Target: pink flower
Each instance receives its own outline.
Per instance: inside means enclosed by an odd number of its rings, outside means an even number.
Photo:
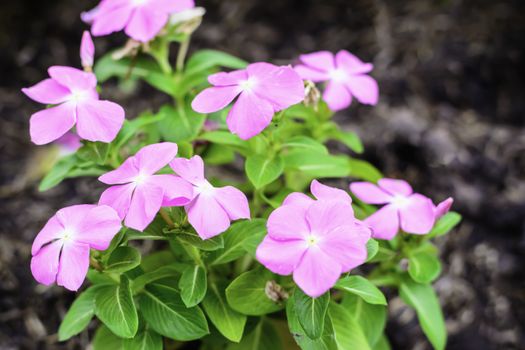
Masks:
[[[146,146],[137,152],[134,156],[130,157],[118,168],[99,177],[99,181],[112,186],[105,190],[100,197],[99,204],[105,204],[111,206],[117,211],[120,218],[125,219],[125,226],[142,231],[150,224],[161,207],[171,205],[183,205],[189,202],[193,196],[192,187],[184,180],[173,175],[155,175],[155,173],[165,166],[176,156],[179,147],[174,143],[165,142]]]
[[[200,113],[211,113],[223,109],[238,96],[229,113],[226,120],[229,130],[243,139],[248,139],[258,134],[269,125],[275,113],[297,103],[301,102],[304,98],[304,85],[302,80],[292,68],[285,66],[280,67],[267,63],[261,63],[250,64],[246,69],[233,71],[228,73],[222,72],[209,76],[208,81],[214,86],[204,90],[196,96],[192,103],[193,109]]]
[[[436,206],[434,206],[434,212],[435,218],[436,220],[440,218],[449,212],[452,205],[454,201],[453,198],[450,197],[441,202]]]
[[[285,200],[282,206],[272,212],[267,223],[268,234],[258,248],[256,254],[258,261],[274,273],[285,275],[293,274],[293,278],[297,285],[308,295],[312,297],[317,297],[328,291],[337,281],[342,273],[347,272],[365,262],[367,255],[366,243],[370,238],[370,229],[355,219],[349,195],[344,191],[323,185],[314,180],[311,185],[311,190],[318,200],[314,200],[301,193],[292,193]]]
[[[323,94],[323,98],[332,110],[336,111],[349,107],[352,101],[352,96],[356,97],[358,101],[364,104],[374,105],[378,102],[379,92],[377,82],[367,74],[373,69],[373,65],[369,63],[364,63],[352,54],[345,50],[341,50],[335,55],[327,51],[321,51],[300,56],[301,64],[294,67],[295,71],[304,79],[310,80],[314,82],[327,82],[326,88]]]
[[[74,153],[83,146],[82,145],[79,136],[71,132],[67,132],[53,143],[57,145],[58,145],[60,150],[60,155],[68,155]]]
[[[30,121],[30,130],[31,140],[38,145],[46,144],[58,139],[76,125],[77,133],[81,138],[91,141],[111,142],[115,137],[123,124],[125,113],[122,107],[113,102],[100,100],[96,90],[97,80],[94,74],[82,71],[71,67],[59,66],[54,66],[47,69],[50,77],[31,87],[21,89],[29,98],[40,103],[56,105],[50,108],[39,111],[32,115]]]
[[[186,204],[185,208],[190,223],[202,239],[207,239],[215,236],[225,231],[230,225],[230,221],[250,218],[250,211],[247,198],[241,191],[231,186],[217,188],[212,186],[204,177],[204,165],[201,156],[195,156],[190,159],[180,158],[174,159],[170,164],[171,168],[182,178],[193,186],[193,192],[194,196],[190,203]]]
[[[80,50],[81,64],[84,69],[90,70],[94,63],[95,47],[92,39],[88,31],[84,31],[82,37]]]
[[[147,42],[153,39],[167,23],[170,14],[180,12],[194,7],[194,0],[102,0],[99,5],[89,12],[82,14],[82,19],[86,22],[92,24],[91,32],[95,36],[101,36],[120,31],[124,29],[126,34],[133,39],[143,42]]]
[[[46,224],[38,234],[33,243],[32,248],[31,270],[34,277],[40,284],[49,285],[55,282],[59,285],[73,291],[78,290],[86,276],[89,265],[90,248],[101,250],[107,249],[112,239],[121,229],[121,222],[115,210],[107,206],[85,205],[73,205],[59,210]]]
[[[400,228],[407,233],[416,234],[427,234],[432,228],[435,221],[435,214],[434,205],[430,199],[418,193],[414,193],[411,187],[406,181],[385,178],[378,181],[378,185],[366,182],[355,182],[350,185],[351,191],[362,201],[369,204],[387,204],[380,209],[364,221],[372,228],[374,238],[390,240],[395,236]]]

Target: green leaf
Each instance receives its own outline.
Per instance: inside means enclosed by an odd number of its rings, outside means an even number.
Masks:
[[[209,261],[211,265],[216,265],[228,263],[239,258],[249,252],[253,255],[256,248],[266,234],[266,221],[263,219],[254,219],[247,221],[239,221],[230,226],[230,228],[222,234],[224,241],[224,248],[212,252],[209,257]]]
[[[124,345],[123,343],[124,339],[118,337],[109,330],[106,326],[102,325],[96,330],[92,344],[93,350],[109,350],[107,349],[116,350],[124,350]]]
[[[189,58],[186,65],[185,74],[187,75],[192,74],[212,68],[217,67],[223,67],[235,69],[241,69],[246,67],[248,63],[243,60],[228,54],[221,51],[211,50],[207,49],[198,51]]]
[[[390,260],[394,258],[397,254],[395,251],[379,243],[378,251],[377,252],[373,258],[368,261],[372,262],[380,262]]]
[[[247,318],[246,316],[239,313],[231,308],[228,304],[225,297],[222,286],[218,286],[215,284],[211,284],[208,289],[206,296],[202,304],[209,318],[222,335],[231,341],[235,342],[239,342],[242,337]]]
[[[128,271],[140,265],[141,259],[141,255],[139,251],[135,248],[128,246],[122,246],[117,248],[113,251],[109,257],[105,266],[105,270],[109,272],[120,273]]]
[[[308,151],[298,150],[294,150],[282,155],[286,169],[295,169],[311,177],[323,177],[328,178],[345,177],[349,175],[350,169],[348,165],[348,158],[344,156],[325,155],[318,153],[312,153]]]
[[[391,347],[389,342],[388,339],[385,334],[382,334],[381,336],[373,348],[373,350],[391,350]]]
[[[45,176],[40,183],[39,188],[40,193],[46,191],[54,187],[63,181],[67,177],[69,173],[74,167],[77,161],[77,160],[74,154],[72,155],[66,156],[60,159],[53,167]]]
[[[437,297],[431,285],[423,284],[419,284],[406,277],[401,284],[399,290],[401,299],[408,305],[415,309],[421,326],[424,332],[433,346],[437,350],[441,350],[445,349],[447,338],[445,323],[441,308]]]
[[[330,297],[328,292],[317,298],[313,298],[307,295],[299,289],[297,288],[294,293],[295,307],[295,311],[299,320],[299,321],[307,336],[312,339],[317,339],[321,337],[323,330]]]
[[[181,297],[186,307],[192,307],[198,304],[202,301],[206,294],[207,288],[207,276],[206,271],[202,266],[197,265],[186,268],[179,281],[179,287],[181,290]]]
[[[224,247],[224,240],[221,235],[217,236],[204,240],[194,232],[185,231],[185,232],[175,232],[175,238],[180,241],[187,243],[199,249],[206,251],[214,251],[220,249]]]
[[[238,136],[226,131],[210,131],[203,134],[199,136],[199,139],[222,145],[231,146],[242,149],[246,149],[248,147],[248,143],[238,137]]]
[[[434,227],[429,234],[425,236],[428,239],[435,237],[444,235],[451,231],[452,229],[460,223],[462,218],[461,215],[455,212],[449,212],[438,220]]]
[[[361,276],[354,275],[342,278],[336,283],[335,288],[351,293],[358,295],[362,298],[367,302],[371,304],[385,305],[387,304],[386,299],[383,294],[378,288],[365,278]]]
[[[247,158],[245,164],[245,170],[248,178],[257,190],[269,184],[278,178],[282,173],[284,169],[284,165],[281,157],[277,156],[274,158],[269,159],[265,156],[261,155],[254,155]]]
[[[329,308],[329,313],[335,335],[335,339],[339,349],[348,349],[371,350],[368,340],[360,325],[349,311],[342,306],[331,301]]]
[[[198,306],[187,308],[184,304],[177,290],[164,285],[153,284],[147,286],[141,295],[139,302],[142,315],[152,329],[158,333],[169,338],[184,341],[198,339],[209,333],[209,331],[206,319],[202,311]]]
[[[315,153],[319,153],[327,155],[329,154],[328,149],[321,143],[309,137],[305,136],[294,136],[286,141],[282,146],[288,148],[295,150],[300,150]]]
[[[80,294],[74,301],[65,315],[60,325],[58,332],[58,337],[59,341],[64,341],[82,332],[89,324],[95,313],[95,299],[97,292],[100,288],[100,286],[92,286]]]
[[[376,168],[368,162],[361,160],[352,158],[348,160],[350,170],[349,171],[348,176],[359,179],[365,180],[371,182],[376,182],[383,177],[382,173]]]
[[[104,165],[106,162],[111,148],[111,144],[109,143],[84,141],[84,144],[76,153],[79,158],[87,160],[92,161],[100,165]]]
[[[425,284],[433,281],[440,275],[442,268],[439,259],[435,254],[424,251],[417,251],[413,252],[409,252],[409,265],[408,272],[414,281]]]
[[[155,270],[145,273],[139,276],[134,279],[132,285],[132,289],[134,293],[141,290],[148,284],[158,280],[170,277],[174,278],[180,276],[187,267],[187,265],[176,263],[171,263],[170,265],[164,266],[159,267]]]
[[[360,139],[357,135],[356,133],[349,131],[340,131],[333,135],[335,139],[339,141],[345,145],[351,150],[359,154],[363,153],[364,149],[363,145]]]
[[[158,115],[164,116],[158,124],[160,133],[166,141],[174,142],[191,141],[195,139],[203,126],[205,119],[205,115],[195,112],[189,104],[182,106],[177,106],[177,109],[171,106],[165,105],[159,110]]]
[[[387,318],[387,308],[382,305],[369,304],[360,297],[354,294],[349,293],[345,293],[341,304],[353,318],[357,321],[364,333],[370,346],[374,346],[378,341],[385,327]]]
[[[162,336],[147,327],[139,332],[134,338],[130,339],[125,339],[123,342],[123,346],[124,350],[163,350],[163,341]]]
[[[116,335],[123,338],[132,338],[136,333],[138,329],[138,316],[132,295],[128,278],[122,274],[119,285],[109,285],[101,286],[97,293],[95,301],[95,313],[100,320]]]
[[[375,257],[379,250],[379,245],[378,241],[372,238],[368,240],[366,245],[367,251],[367,262],[371,260]]]
[[[263,315],[277,311],[283,308],[285,304],[279,304],[270,299],[266,293],[266,286],[268,282],[274,280],[274,275],[266,269],[256,269],[244,273],[237,277],[226,289],[226,297],[230,306],[235,310],[246,315],[255,315],[253,316]]]
[[[227,350],[279,350],[283,348],[281,340],[279,335],[271,323],[263,319],[256,325],[256,326],[248,335],[244,337],[240,343],[236,344],[230,344],[227,348]]]

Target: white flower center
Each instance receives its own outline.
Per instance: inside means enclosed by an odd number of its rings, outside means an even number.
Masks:
[[[404,207],[405,206],[410,202],[409,198],[401,195],[395,195],[391,201],[391,204],[398,208]]]
[[[348,76],[346,72],[344,70],[340,69],[333,69],[335,70],[331,70],[329,73],[331,80],[338,82],[342,82],[347,80]]]
[[[139,185],[144,184],[149,177],[149,175],[141,173],[140,173],[135,177],[133,182],[137,185]]]
[[[319,239],[316,235],[312,234],[311,234],[305,239],[309,247],[314,246],[318,244],[319,240]]]
[[[214,193],[215,189],[207,180],[204,180],[196,186],[195,190],[198,194],[207,195],[211,195]]]
[[[132,0],[132,5],[136,6],[140,6],[143,5],[149,1],[147,0]]]
[[[255,86],[257,82],[256,81],[253,77],[251,77],[247,79],[239,82],[239,85],[243,91],[248,91],[252,90]]]
[[[79,102],[88,99],[89,95],[88,91],[78,90],[76,91],[72,91],[71,95],[71,99],[77,102]]]
[[[63,232],[62,233],[62,240],[67,241],[69,241],[73,240],[73,239],[75,232],[69,228],[65,228]]]

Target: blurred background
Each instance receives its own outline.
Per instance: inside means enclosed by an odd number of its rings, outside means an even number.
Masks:
[[[195,34],[192,48],[220,49],[250,61],[269,60],[278,63],[288,63],[302,53],[324,49],[334,51],[346,49],[376,66],[372,74],[378,80],[381,91],[380,103],[374,108],[354,104],[336,117],[344,127],[356,131],[365,142],[366,153],[362,155],[390,177],[405,177],[416,189],[438,201],[450,195],[455,198],[454,209],[465,216],[459,229],[438,241],[444,262],[444,271],[436,286],[445,313],[449,337],[448,349],[475,350],[525,349],[525,272],[524,268],[525,231],[525,1],[467,0],[279,0],[196,0],[197,4],[207,9],[203,25]],[[60,320],[74,298],[73,294],[61,288],[38,286],[31,277],[29,266],[30,246],[35,235],[55,210],[68,205],[94,202],[103,188],[95,179],[68,180],[48,192],[38,193],[38,173],[49,161],[49,148],[33,146],[29,141],[28,118],[41,107],[21,94],[20,89],[46,78],[46,67],[57,64],[79,66],[78,49],[82,31],[87,28],[79,19],[79,13],[95,6],[95,0],[18,0],[0,2],[0,349],[86,349],[90,337],[85,333],[67,343],[57,343],[56,334]],[[391,316],[386,329],[394,349],[425,350],[429,347],[417,324],[414,312],[404,307],[399,299],[390,301]],[[108,84],[104,86],[104,96],[124,106],[130,118],[145,109],[155,110],[169,98],[142,85],[139,91],[125,93]],[[122,34],[96,39],[98,55],[126,42]]]

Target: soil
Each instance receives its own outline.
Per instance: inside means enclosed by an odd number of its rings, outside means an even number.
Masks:
[[[446,317],[449,340],[447,349],[468,350],[525,349],[525,273],[523,269],[525,248],[525,56],[525,2],[518,0],[497,1],[489,0],[353,0],[284,0],[271,2],[259,0],[196,0],[208,10],[203,25],[196,34],[192,49],[203,48],[221,49],[250,61],[269,60],[278,63],[287,63],[302,53],[325,49],[333,51],[347,49],[376,66],[373,72],[381,87],[381,102],[374,108],[354,104],[336,117],[345,128],[355,130],[364,140],[366,151],[363,157],[374,163],[388,176],[407,178],[416,189],[439,201],[450,195],[455,198],[454,209],[464,215],[464,221],[455,232],[438,240],[444,262],[444,271],[436,286]],[[87,333],[66,343],[57,343],[56,330],[74,295],[60,288],[38,286],[32,278],[29,269],[30,246],[35,234],[56,210],[66,205],[94,202],[102,189],[94,179],[69,180],[48,192],[38,193],[36,179],[47,159],[49,149],[31,145],[28,135],[28,119],[39,107],[20,93],[20,87],[32,85],[46,76],[46,68],[52,65],[79,65],[78,44],[84,26],[79,19],[79,13],[94,6],[96,1],[81,0],[3,1],[0,5],[0,236],[0,349],[85,349],[89,343]],[[430,349],[417,324],[414,313],[396,298],[390,301],[391,316],[386,329],[394,349]],[[110,86],[104,88],[104,96],[122,103],[131,117],[144,108],[155,109],[168,99],[146,87],[131,93],[118,91]],[[101,53],[125,41],[122,35],[97,39],[97,51]]]

